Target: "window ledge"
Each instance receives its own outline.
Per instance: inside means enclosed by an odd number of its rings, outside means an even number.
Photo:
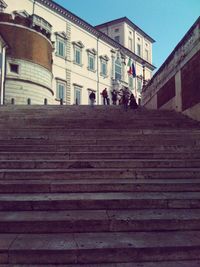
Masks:
[[[88,66],[87,70],[88,68],[88,71],[90,71],[94,73],[96,73],[96,70],[94,69],[90,69]]]
[[[109,77],[106,73],[106,75],[102,73],[100,73],[100,77],[101,76],[104,78],[108,78]]]
[[[59,98],[55,98],[55,101],[60,102],[60,99]],[[64,101],[63,99],[63,103],[66,103],[65,99]]]
[[[83,64],[80,64],[74,61],[73,62],[74,64],[80,67],[83,67]]]
[[[67,60],[67,57],[65,56],[60,55],[56,53],[55,52],[55,56],[65,60]]]

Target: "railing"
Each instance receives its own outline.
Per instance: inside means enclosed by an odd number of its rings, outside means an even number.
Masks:
[[[47,33],[51,34],[52,30],[52,28],[51,24],[46,21],[46,20],[41,17],[34,14],[34,15],[31,16],[32,20],[32,26],[35,27],[33,26],[38,26],[39,28],[44,29]]]
[[[11,102],[10,103],[11,105],[15,105],[16,103],[15,99],[13,98],[11,98]],[[45,104],[43,105],[48,105],[48,100],[49,99],[45,98],[43,103]],[[27,105],[31,105],[31,98],[28,98],[27,101]],[[59,100],[59,104],[62,105],[63,105],[64,102],[62,98]]]

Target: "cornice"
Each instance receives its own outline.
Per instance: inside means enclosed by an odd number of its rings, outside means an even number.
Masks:
[[[120,49],[120,51],[128,56],[142,64],[146,63],[145,64],[150,70],[154,70],[155,66],[146,61],[134,53],[117,42],[115,41],[107,35],[103,33],[82,19],[63,7],[55,2],[56,1],[48,0],[36,0],[36,2],[37,2],[48,8],[54,12],[68,20],[77,25],[83,29],[87,31],[93,35],[98,39],[103,41],[114,47],[116,49]]]
[[[156,41],[151,37],[135,24],[129,19],[127,17],[123,17],[121,18],[120,18],[110,21],[104,23],[99,25],[95,26],[96,29],[100,29],[107,26],[114,25],[118,23],[124,22],[126,23],[135,30],[139,31],[137,32],[143,35],[146,39],[153,43]]]

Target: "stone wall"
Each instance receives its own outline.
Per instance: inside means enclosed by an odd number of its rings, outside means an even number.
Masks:
[[[16,104],[26,104],[28,98],[31,98],[33,104],[44,104],[44,98],[47,98],[49,103],[53,103],[53,92],[51,88],[52,86],[52,75],[50,71],[43,67],[37,64],[27,61],[23,60],[15,59],[8,57],[7,60],[7,74],[5,88],[5,103],[7,104],[11,103],[11,98],[15,98]],[[10,64],[15,64],[19,66],[18,73],[12,72],[10,68]]]
[[[191,28],[186,34],[160,68],[156,73],[148,85],[143,89],[142,96],[142,105],[150,109],[173,109],[179,112],[181,112],[197,120],[200,120],[200,47],[200,19],[199,17]]]
[[[200,103],[200,49],[192,58],[181,70],[181,74],[182,94],[182,110],[184,111],[190,108],[199,103]]]

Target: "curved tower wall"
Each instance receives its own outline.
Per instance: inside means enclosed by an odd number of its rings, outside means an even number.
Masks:
[[[39,32],[31,27],[31,20],[28,18],[15,17],[14,21],[10,15],[5,13],[0,15],[0,31],[9,45],[9,48],[7,54],[7,69],[5,87],[5,104],[11,103],[11,99],[14,98],[16,104],[27,104],[27,99],[31,98],[31,104],[43,104],[45,98],[47,99],[49,104],[53,104],[52,77],[52,44],[48,38],[43,34],[41,28]]]

